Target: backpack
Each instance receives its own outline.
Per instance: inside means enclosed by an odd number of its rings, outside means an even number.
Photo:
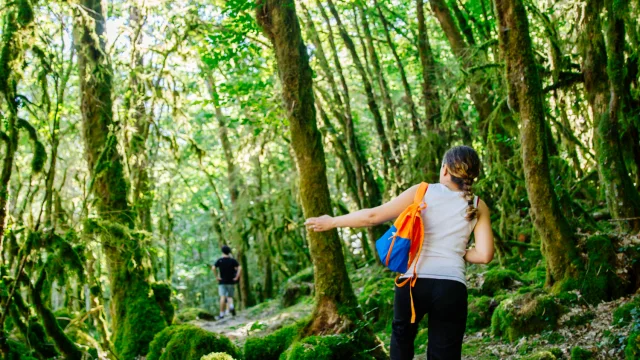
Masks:
[[[406,273],[413,263],[420,255],[424,238],[424,228],[421,215],[421,211],[425,209],[427,205],[423,200],[428,187],[428,183],[422,182],[418,188],[413,203],[406,208],[398,217],[390,228],[381,238],[376,241],[376,248],[379,257],[383,264],[391,270],[400,273],[395,280],[396,286],[402,287],[409,283],[410,285],[410,291],[412,312],[411,323],[415,323],[415,312],[411,290],[417,279],[416,268],[415,266],[413,275],[398,284],[399,277]]]

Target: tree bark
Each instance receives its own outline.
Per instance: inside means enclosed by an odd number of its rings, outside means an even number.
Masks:
[[[440,107],[440,98],[436,84],[437,84],[435,73],[437,71],[435,59],[430,43],[427,32],[424,13],[424,4],[423,0],[416,0],[417,17],[418,25],[418,47],[421,65],[422,65],[422,91],[426,123],[427,130],[434,129],[439,122],[441,114]]]
[[[585,8],[584,27],[582,39],[583,71],[585,82],[585,90],[594,123],[594,141],[600,181],[604,189],[609,210],[613,218],[635,218],[640,216],[640,196],[635,188],[627,171],[620,146],[619,121],[622,115],[624,60],[624,20],[619,16],[620,9],[615,8],[612,1],[606,0],[607,16],[606,29],[608,41],[605,46],[605,38],[602,32],[601,15],[605,1],[601,0],[588,0]],[[627,229],[637,232],[640,228],[640,219],[619,222]]]
[[[342,22],[339,14],[332,0],[327,0],[329,9],[337,23],[340,35],[351,56],[351,57],[363,83],[368,107],[372,114],[376,130],[380,143],[382,151],[383,171],[384,176],[387,180],[386,184],[391,184],[390,172],[389,166],[397,173],[397,162],[393,156],[380,111],[373,92],[373,88],[365,70],[361,62],[353,41],[346,30]]]
[[[315,104],[312,86],[312,71],[310,67],[306,48],[303,42],[293,0],[267,0],[258,2],[257,11],[257,21],[274,46],[278,72],[282,86],[282,94],[290,125],[291,139],[300,181],[300,196],[305,217],[313,217],[332,213],[330,198],[326,175],[326,166],[321,137],[316,124]],[[309,248],[314,266],[315,290],[316,303],[310,324],[306,328],[306,334],[321,334],[342,333],[354,328],[355,322],[362,317],[348,277],[340,242],[336,230],[324,232],[310,232],[308,236]],[[371,354],[381,359],[386,358],[386,354],[375,351]],[[375,341],[362,346],[376,346]]]
[[[85,154],[92,179],[90,189],[94,195],[99,217],[108,224],[117,224],[128,229],[133,229],[135,216],[127,201],[128,187],[124,171],[123,161],[117,149],[117,135],[120,129],[119,124],[113,121],[112,102],[112,74],[111,65],[105,51],[106,22],[103,8],[99,0],[82,0],[75,13],[74,36],[78,52],[78,61],[81,97],[81,106]],[[109,277],[112,293],[111,302],[112,326],[115,350],[120,359],[132,359],[147,352],[148,346],[154,335],[166,326],[159,307],[152,297],[152,290],[147,280],[149,276],[148,255],[140,244],[138,238],[129,234],[121,235],[103,233],[101,236],[109,270]]]
[[[520,0],[495,0],[495,6],[499,23],[499,35],[501,47],[506,64],[510,104],[521,124],[521,146],[526,186],[529,197],[534,225],[542,240],[542,248],[547,264],[547,285],[550,286],[557,282],[577,276],[577,270],[572,263],[577,258],[575,241],[572,228],[562,213],[550,177],[545,126],[545,115],[541,84],[538,74],[529,33],[529,27],[524,5]]]

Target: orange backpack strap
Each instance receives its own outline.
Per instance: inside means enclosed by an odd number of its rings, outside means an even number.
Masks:
[[[414,203],[419,204],[422,202],[428,188],[429,184],[425,182],[421,182],[418,188],[414,198]]]

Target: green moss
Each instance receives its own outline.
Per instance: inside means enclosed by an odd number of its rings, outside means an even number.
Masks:
[[[38,322],[38,320],[34,317],[29,320],[28,331],[28,342],[31,348],[33,348],[37,353],[41,355],[45,358],[54,358],[59,355],[54,345],[48,342],[44,326]]]
[[[212,353],[204,356],[199,360],[234,360],[234,358],[229,355],[225,353],[215,352],[217,353]]]
[[[204,356],[213,352],[223,352],[235,358],[241,358],[241,351],[227,338],[221,335],[209,332],[192,325],[184,324],[186,325],[177,325],[168,327],[156,335],[149,347],[149,352],[147,356],[147,360],[199,360]]]
[[[26,345],[16,341],[12,340],[7,341],[8,354],[6,354],[5,360],[38,360],[38,358],[33,356],[33,355]]]
[[[372,277],[365,283],[362,291],[358,296],[358,301],[362,308],[366,320],[371,324],[374,332],[389,330],[393,319],[394,282],[394,278],[388,277]]]
[[[582,348],[578,346],[572,348],[571,353],[571,360],[588,360],[593,358],[594,354],[590,351]]]
[[[283,308],[289,307],[296,304],[300,298],[312,294],[314,286],[314,277],[313,268],[311,267],[305,269],[288,279],[285,283],[281,291],[281,304]]]
[[[640,360],[640,330],[633,332],[629,335],[625,349],[625,355],[627,360]]]
[[[564,355],[561,349],[559,348],[551,348],[549,351],[558,359],[563,359],[564,357]]]
[[[486,272],[484,276],[484,282],[481,288],[481,292],[483,295],[492,296],[497,293],[504,290],[511,288],[516,284],[516,281],[523,281],[520,277],[515,271],[506,269],[494,269]]]
[[[112,321],[115,325],[113,340],[114,346],[119,357],[123,359],[133,359],[148,352],[150,342],[155,338],[153,337],[167,326],[162,313],[154,298],[150,285],[144,280],[139,278],[141,274],[133,272],[126,271],[128,275],[127,286],[115,289],[112,297],[117,317]],[[119,281],[125,281],[119,275]]]
[[[215,320],[215,315],[211,313],[206,310],[199,308],[185,308],[179,310],[176,315],[176,320],[180,323],[184,323],[198,319],[207,320]]]
[[[468,297],[468,307],[467,324],[466,329],[467,333],[472,333],[490,326],[493,312],[499,303],[499,302],[487,296],[475,297]]]
[[[559,294],[565,291],[576,290],[580,291],[583,299],[590,303],[597,303],[601,301],[606,301],[617,298],[623,294],[623,288],[621,279],[617,275],[614,265],[616,261],[616,254],[615,249],[611,241],[607,236],[601,235],[595,235],[590,237],[586,241],[584,250],[587,256],[587,260],[585,266],[585,271],[580,274],[576,279],[569,278],[554,285],[554,292]]]
[[[626,303],[621,305],[614,310],[613,317],[612,325],[621,326],[625,326],[629,324],[632,320],[634,316],[640,318],[640,296],[639,296]]]
[[[544,330],[552,330],[557,327],[558,319],[562,312],[562,306],[558,303],[554,297],[540,292],[533,292],[507,299],[500,304],[492,316],[491,325],[492,334],[512,342],[524,335],[538,333]]]
[[[32,171],[35,173],[39,173],[43,169],[47,156],[47,154],[44,145],[39,141],[37,131],[29,122],[23,119],[19,119],[17,123],[17,127],[24,129],[27,133],[32,143],[33,148],[32,167]]]
[[[522,360],[556,360],[557,358],[552,352],[548,351],[541,351],[524,357],[523,356]]]
[[[171,325],[173,322],[175,311],[173,304],[171,302],[171,296],[172,292],[170,284],[156,282],[151,285],[154,295],[155,300],[159,306],[163,316],[167,324]]]
[[[343,334],[338,335],[316,336],[307,337],[300,341],[295,343],[285,352],[281,358],[283,360],[341,360],[345,359],[358,360],[369,360],[374,358],[359,346],[360,342],[350,336]]]
[[[280,356],[294,341],[298,337],[300,330],[304,327],[305,323],[297,323],[292,325],[286,326],[264,337],[251,337],[247,339],[244,345],[244,352],[245,360],[278,360]]]

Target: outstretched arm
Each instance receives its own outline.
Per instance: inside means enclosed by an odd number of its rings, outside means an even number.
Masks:
[[[377,207],[369,209],[363,209],[349,214],[336,217],[325,215],[318,217],[310,218],[305,221],[305,225],[311,230],[318,232],[330,230],[334,228],[345,227],[349,227],[353,228],[374,226],[396,218],[410,205],[412,204],[419,185],[415,185],[405,191],[397,197],[386,203]]]
[[[487,264],[493,259],[494,251],[494,241],[490,218],[489,209],[481,199],[478,206],[478,221],[474,229],[475,247],[468,250],[463,258],[470,263],[483,264]]]

